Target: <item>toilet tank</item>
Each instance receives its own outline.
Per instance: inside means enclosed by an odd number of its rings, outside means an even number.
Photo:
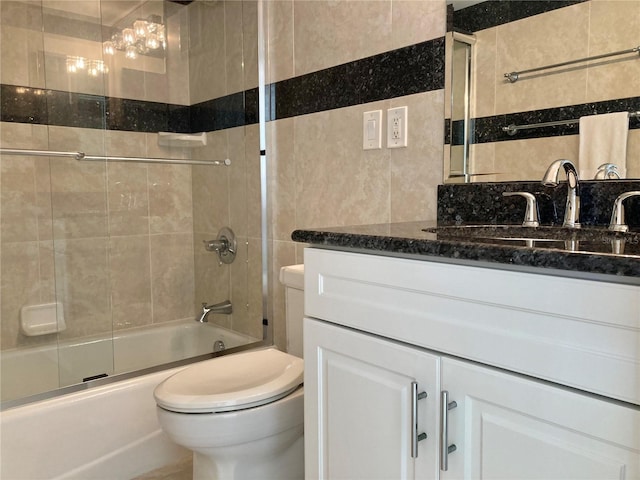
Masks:
[[[301,264],[282,267],[280,271],[280,282],[284,285],[285,289],[286,329],[287,335],[287,352],[301,358],[303,357],[303,337],[302,326],[304,314],[304,265]]]

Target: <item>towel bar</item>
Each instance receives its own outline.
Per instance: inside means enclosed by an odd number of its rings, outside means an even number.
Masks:
[[[539,128],[551,126],[565,125],[569,125],[579,123],[580,119],[571,119],[565,120],[546,122],[523,125],[517,125],[511,124],[507,126],[503,126],[501,130],[513,136],[520,130],[534,128]],[[640,118],[640,110],[635,112],[629,112],[629,118]]]
[[[640,52],[640,46],[638,46],[630,49],[603,54],[569,61],[559,63],[551,65],[524,70],[505,73],[504,76],[511,84],[517,82],[521,74],[531,73],[544,70],[570,65],[587,61],[594,60],[631,53],[636,53]]]

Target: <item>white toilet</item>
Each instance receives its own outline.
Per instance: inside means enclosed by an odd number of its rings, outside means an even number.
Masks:
[[[159,422],[164,432],[176,443],[194,452],[193,478],[198,480],[223,479],[257,479],[300,480],[304,478],[303,424],[304,420],[303,401],[302,319],[303,315],[303,265],[295,265],[281,268],[280,279],[285,286],[286,303],[288,354],[273,348],[254,350],[219,357],[189,366],[160,383],[154,391]]]

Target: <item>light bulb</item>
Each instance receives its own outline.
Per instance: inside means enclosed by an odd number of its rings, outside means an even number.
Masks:
[[[86,62],[85,58],[81,57],[76,57],[76,65],[77,69],[84,69],[86,66]]]
[[[146,40],[146,47],[150,49],[155,49],[159,48],[160,44],[158,40],[158,38],[156,34],[149,34]]]
[[[109,55],[114,55],[115,53],[115,49],[114,45],[112,41],[105,41],[103,45],[103,50],[104,54]]]
[[[137,57],[137,50],[135,46],[134,45],[130,45],[126,47],[126,52],[125,54],[126,58],[131,59],[136,59]]]
[[[162,17],[159,15],[150,15],[147,19],[147,31],[151,33],[155,32],[157,28],[161,25],[162,25]]]
[[[123,42],[128,45],[132,45],[135,41],[135,34],[134,30],[130,28],[125,28],[127,29],[123,29],[122,34],[123,38]]]
[[[147,22],[143,20],[138,20],[134,22],[133,27],[135,32],[136,38],[145,38],[147,34]]]

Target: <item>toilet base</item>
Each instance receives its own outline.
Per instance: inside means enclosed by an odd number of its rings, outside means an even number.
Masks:
[[[271,403],[249,409],[211,414],[188,414],[172,412],[157,407],[159,422],[165,433],[176,443],[194,452],[193,480],[304,480],[304,389],[301,387],[287,396]]]
[[[289,446],[278,453],[272,450],[273,441],[267,438],[253,443],[250,457],[239,457],[235,451],[235,447],[229,447],[222,449],[216,449],[215,462],[212,457],[204,453],[194,452],[193,459],[193,480],[304,480],[304,443],[302,435],[302,426],[277,434],[286,437],[281,443]]]

